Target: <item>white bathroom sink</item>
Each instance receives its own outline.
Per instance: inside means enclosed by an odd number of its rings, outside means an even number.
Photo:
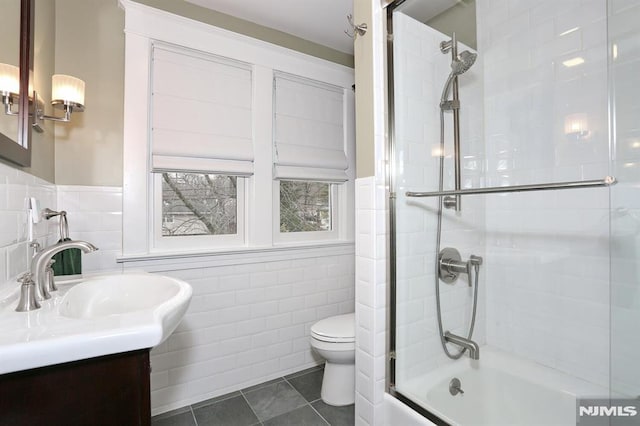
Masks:
[[[147,274],[131,274],[129,275],[115,275],[96,278],[79,284],[71,288],[63,298],[59,310],[61,315],[73,318],[93,318],[106,316],[127,314],[156,308],[173,300],[188,304],[187,291],[190,297],[190,287],[184,282],[167,277]]]
[[[15,312],[17,298],[15,294],[0,301],[0,374],[7,373],[101,356],[155,347],[161,343],[175,330],[185,313],[191,300],[192,290],[189,284],[177,279],[159,275],[143,273],[126,273],[92,276],[57,284],[60,290],[52,293],[52,298],[41,303],[41,309],[26,312]]]

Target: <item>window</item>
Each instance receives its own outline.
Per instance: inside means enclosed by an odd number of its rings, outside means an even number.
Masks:
[[[291,232],[308,232],[331,231],[332,227],[331,192],[331,187],[330,183],[312,182],[280,181],[280,232],[286,233]]]
[[[354,143],[353,72],[347,68],[224,33],[204,31],[197,40],[189,31],[159,39],[150,36],[165,33],[155,20],[149,33],[141,17],[131,42],[127,44],[126,79],[126,115],[123,163],[125,172],[123,187],[123,258],[149,257],[234,256],[240,253],[281,251],[283,245],[313,245],[317,242],[342,244],[353,240]]]
[[[153,174],[154,219],[153,224],[153,247],[162,250],[186,250],[207,248],[212,249],[244,245],[245,241],[245,192],[246,178],[231,175],[187,172],[165,172]]]
[[[274,206],[275,210],[274,221],[274,243],[281,244],[336,240],[340,238],[340,229],[343,218],[340,214],[339,203],[345,190],[345,185],[327,182],[291,180],[276,180],[274,186]]]
[[[236,234],[238,225],[237,188],[237,177],[233,176],[173,172],[175,173],[162,173],[162,237],[201,235],[221,235]]]
[[[338,228],[343,218],[337,215],[338,194],[346,192],[347,171],[349,164],[346,153],[345,118],[346,95],[344,89],[329,84],[283,73],[274,73],[273,121],[274,131],[274,177],[276,181],[274,202],[279,220],[275,240],[281,242],[325,240],[339,238]]]
[[[154,176],[154,248],[184,249],[209,248],[243,245],[245,224],[244,209],[244,179],[253,174],[254,161],[252,124],[252,67],[248,64],[200,52],[158,44],[152,51],[151,146],[151,171]]]

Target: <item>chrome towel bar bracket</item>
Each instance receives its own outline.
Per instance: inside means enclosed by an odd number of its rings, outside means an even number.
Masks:
[[[607,176],[604,179],[598,180],[573,181],[565,182],[520,185],[508,186],[464,189],[458,190],[451,190],[427,192],[416,192],[408,191],[404,194],[408,197],[436,197],[447,196],[470,195],[504,193],[534,191],[554,190],[571,189],[577,189],[599,187],[607,187],[617,184],[616,178],[612,176]]]

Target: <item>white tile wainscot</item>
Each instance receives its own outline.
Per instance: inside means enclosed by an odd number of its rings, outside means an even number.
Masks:
[[[122,270],[122,266],[117,263],[116,258],[122,253],[122,187],[64,185],[57,185],[57,203],[60,209],[66,211],[68,220],[71,240],[86,240],[100,249],[92,254],[83,255],[82,259],[83,269],[85,273]]]
[[[309,343],[310,328],[318,319],[354,311],[354,246],[348,243],[312,248],[283,248],[177,258],[159,256],[152,258],[126,259],[125,270],[141,269],[183,279],[193,286],[193,300],[180,326],[167,341],[152,351],[152,413],[156,414],[214,397],[306,368],[324,362],[311,349]]]
[[[387,288],[387,266],[386,255],[387,243],[386,234],[387,212],[385,208],[385,184],[377,184],[374,176],[356,180],[356,318],[356,425],[383,424],[382,406],[385,389],[386,354]]]
[[[41,207],[56,208],[55,185],[12,167],[0,163],[0,219],[0,271],[0,292],[11,291],[17,286],[16,277],[28,269],[29,250],[28,245],[29,240],[27,218],[28,197],[34,197],[39,200]],[[42,221],[33,227],[33,237],[43,245],[52,243],[58,226],[46,221]]]

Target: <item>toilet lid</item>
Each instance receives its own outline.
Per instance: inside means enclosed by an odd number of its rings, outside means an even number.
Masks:
[[[311,333],[313,337],[319,340],[331,342],[351,342],[355,341],[355,317],[354,312],[350,314],[342,315],[326,318],[314,324],[311,328]]]

